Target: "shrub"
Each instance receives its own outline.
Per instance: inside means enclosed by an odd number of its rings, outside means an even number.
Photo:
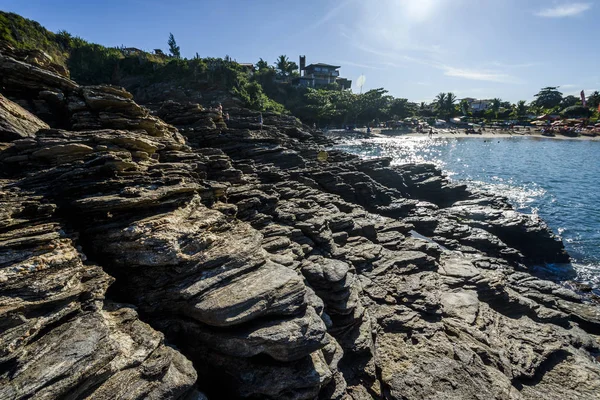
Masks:
[[[588,107],[578,106],[570,106],[561,111],[560,115],[565,118],[588,118],[594,113],[587,108]]]

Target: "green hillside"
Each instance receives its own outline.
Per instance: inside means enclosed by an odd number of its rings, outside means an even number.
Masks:
[[[71,78],[82,84],[101,84],[105,83],[125,86],[128,90],[133,81],[136,88],[144,87],[163,82],[173,87],[183,86],[199,91],[222,91],[241,100],[246,107],[264,111],[285,112],[284,107],[267,96],[259,83],[251,81],[249,71],[237,63],[227,59],[200,58],[184,59],[158,54],[154,54],[134,48],[114,48],[88,42],[65,31],[54,33],[47,30],[38,23],[15,14],[0,11],[0,44],[7,44],[18,50],[41,50],[51,57],[54,63],[68,68]]]

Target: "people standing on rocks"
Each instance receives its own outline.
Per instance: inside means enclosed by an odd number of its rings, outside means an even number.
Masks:
[[[224,115],[226,123],[227,122],[229,122],[230,116],[229,118],[229,113],[226,112]]]
[[[263,124],[263,116],[261,112],[259,116],[260,131],[262,132]]]
[[[223,108],[221,103],[219,103],[217,109],[220,115],[221,114],[222,116],[223,112]]]

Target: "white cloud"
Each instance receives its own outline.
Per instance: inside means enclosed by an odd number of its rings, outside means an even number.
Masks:
[[[571,17],[576,16],[588,10],[592,7],[592,3],[568,3],[545,9],[539,11],[534,15],[541,17],[552,18],[556,18]]]
[[[531,67],[539,63],[530,63],[505,64],[495,61],[467,67],[451,60],[457,57],[452,50],[452,45],[445,45],[446,42],[453,43],[460,38],[462,44],[468,43],[469,37],[465,37],[449,28],[468,3],[464,0],[379,0],[375,8],[371,2],[356,2],[358,15],[346,24],[337,26],[340,34],[347,42],[370,58],[363,68],[374,66],[387,69],[396,68],[404,68],[411,64],[416,64],[437,70],[444,76],[469,80],[502,83],[520,83],[510,72],[517,69]],[[363,66],[357,63],[347,65]]]
[[[342,2],[336,6],[327,11],[323,17],[305,29],[305,33],[311,31],[325,24],[331,20],[339,14],[344,8],[348,7],[352,3],[357,0],[347,0]]]
[[[471,80],[486,81],[493,82],[510,83],[514,83],[514,78],[506,74],[495,71],[483,70],[478,70],[457,68],[446,66],[443,68],[446,70],[443,75],[454,77],[458,77]]]
[[[385,70],[386,68],[379,66],[372,65],[360,63],[357,63],[350,61],[339,60],[338,63],[343,66],[348,65],[361,68],[377,70]]]
[[[578,98],[580,97],[580,95],[581,89],[569,90],[560,90],[564,88],[564,86],[560,86],[562,87],[559,87],[559,90],[563,92],[563,96],[573,95],[574,96]],[[590,95],[598,89],[584,89],[584,92],[586,97]]]
[[[406,62],[418,64],[444,71],[444,75],[452,77],[456,77],[471,80],[506,83],[519,83],[516,78],[500,70],[480,69],[468,69],[449,65],[438,61],[393,53],[383,52],[358,44],[355,46],[362,51],[382,57],[381,65],[398,68],[405,66]]]
[[[493,61],[488,64],[489,65],[493,67],[506,68],[512,69],[527,68],[544,65],[540,62],[534,62],[516,63],[510,64],[512,63],[505,63],[497,61]]]

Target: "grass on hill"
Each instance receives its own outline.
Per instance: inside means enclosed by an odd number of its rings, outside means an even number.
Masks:
[[[227,90],[242,100],[247,107],[263,111],[286,112],[284,107],[267,96],[258,82],[252,81],[247,70],[237,63],[229,60],[206,58],[181,59],[153,54],[143,51],[130,51],[124,48],[108,47],[88,42],[65,31],[54,33],[47,30],[38,23],[15,14],[0,11],[0,40],[20,50],[40,50],[51,56],[55,63],[67,67],[73,79],[82,84],[118,83],[123,77],[141,77],[147,83],[171,82],[175,85],[203,84],[207,87],[215,87]]]

